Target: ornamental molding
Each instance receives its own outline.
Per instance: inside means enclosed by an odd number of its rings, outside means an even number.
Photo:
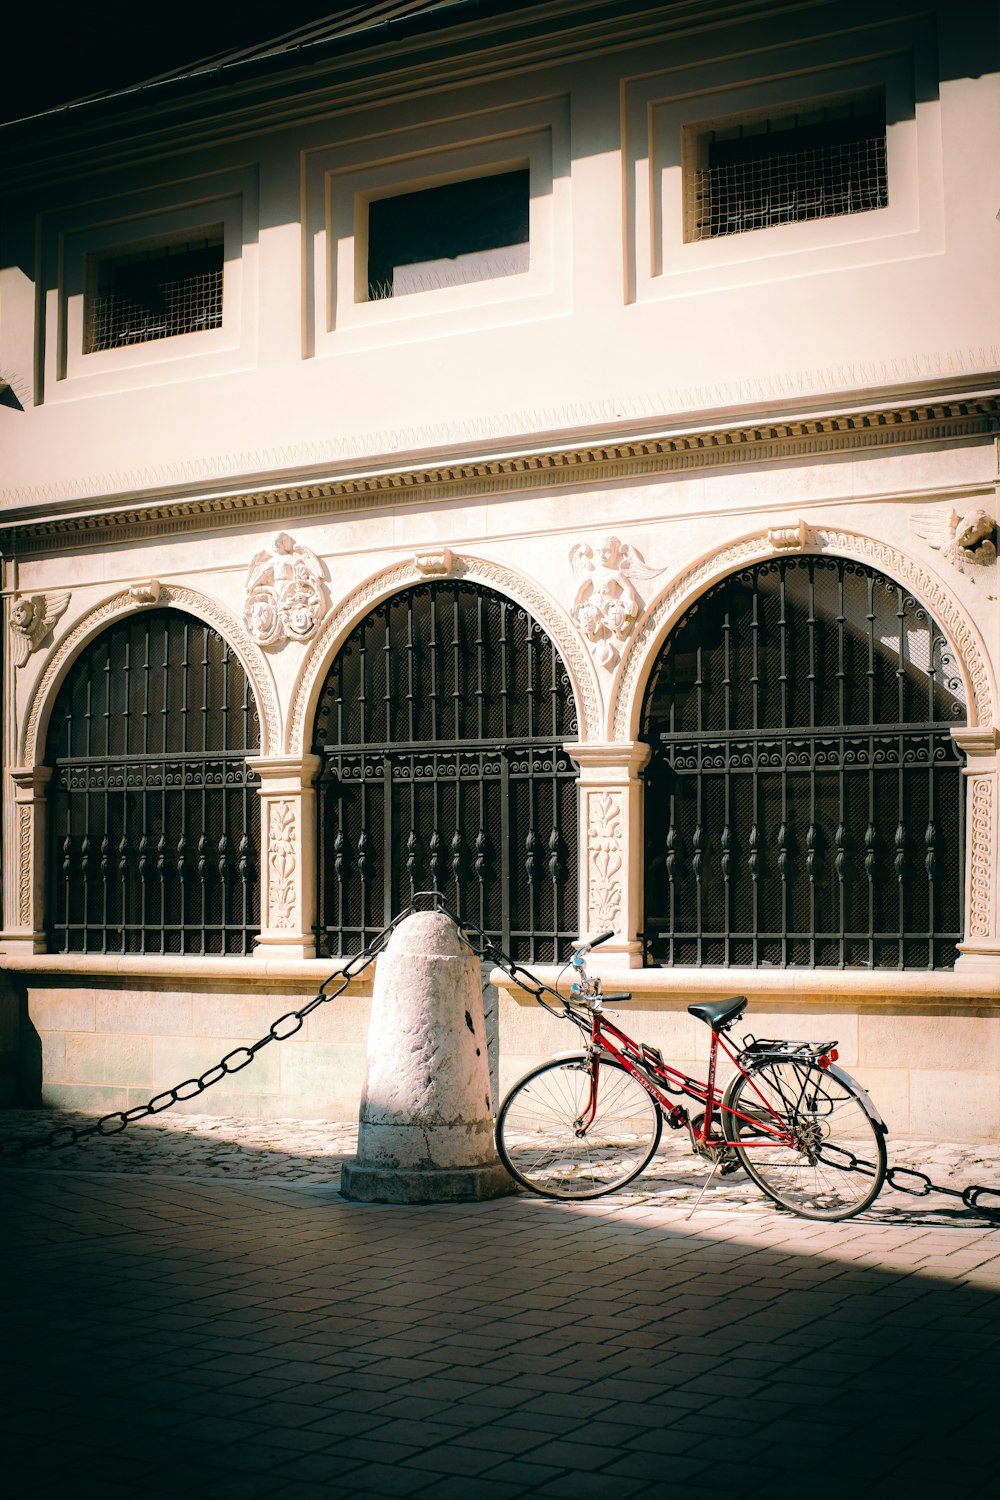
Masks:
[[[839,529],[810,526],[809,545],[815,552],[860,558],[898,582],[904,583],[940,626],[955,651],[970,688],[969,716],[974,728],[989,728],[996,720],[995,694],[985,651],[966,614],[946,587],[917,563],[888,543]],[[680,615],[711,584],[748,563],[767,560],[776,554],[767,531],[742,539],[699,560],[683,571],[653,605],[631,636],[613,688],[609,714],[612,740],[634,739],[641,694],[656,651]]]
[[[32,907],[32,834],[33,812],[31,804],[19,804],[18,809],[18,915],[21,928],[31,927]]]
[[[991,922],[994,887],[994,875],[992,853],[994,776],[975,776],[971,778],[970,819],[970,895],[968,925],[968,938],[987,938],[991,937]]]
[[[59,488],[27,487],[0,495],[7,513],[24,507],[0,528],[5,552],[22,557],[72,548],[100,546],[127,533],[130,542],[207,529],[244,528],[254,520],[289,521],[405,505],[426,501],[606,482],[613,480],[937,442],[953,443],[993,435],[1000,427],[1000,395],[984,395],[761,421],[649,432],[579,445],[517,451],[506,456],[495,452],[461,461],[407,466],[351,459],[338,473],[262,487],[251,485],[192,496],[190,465],[183,474],[160,469],[124,476],[88,476]],[[288,469],[304,462],[322,462],[322,456],[277,452],[227,455],[218,461],[217,473]],[[67,513],[39,516],[41,505],[56,506],[63,497],[73,508]],[[176,485],[175,494],[143,501],[143,494]],[[106,497],[83,510],[79,492]],[[214,481],[207,472],[201,480],[204,489]]]
[[[588,889],[587,896],[588,930],[619,930],[621,926],[623,899],[623,873],[625,859],[623,829],[624,823],[623,798],[621,793],[606,790],[589,792],[587,798]]]
[[[593,738],[599,733],[602,705],[592,669],[573,624],[537,586],[518,572],[483,559],[452,555],[451,576],[490,587],[525,608],[549,634],[560,653],[569,675],[571,690],[577,707],[581,738]],[[303,746],[305,726],[310,723],[324,678],[345,636],[383,599],[423,581],[423,576],[412,559],[378,573],[352,591],[328,617],[310,647],[294,689],[287,724],[285,754],[297,754]]]
[[[290,798],[281,798],[268,802],[268,895],[267,924],[270,929],[290,929],[295,925],[296,907],[296,878],[298,867],[298,841],[295,804]]]
[[[63,639],[50,657],[31,694],[20,741],[20,761],[23,766],[34,766],[42,750],[48,717],[56,692],[72,661],[83,647],[106,626],[121,617],[149,605],[135,601],[130,588],[126,588],[86,613]],[[257,704],[263,740],[261,751],[264,755],[280,742],[280,722],[277,703],[271,681],[262,668],[261,655],[240,621],[214,599],[184,586],[160,586],[157,603],[184,610],[200,618],[215,629],[234,649],[246,673]]]

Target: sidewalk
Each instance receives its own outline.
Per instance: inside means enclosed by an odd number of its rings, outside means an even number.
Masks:
[[[886,1189],[866,1215],[839,1225],[813,1224],[778,1212],[739,1176],[714,1184],[691,1219],[704,1165],[670,1158],[627,1193],[579,1206],[518,1195],[486,1204],[402,1208],[348,1204],[335,1193],[340,1162],[353,1151],[353,1127],[314,1122],[247,1123],[184,1114],[0,1169],[4,1216],[4,1486],[14,1499],[70,1495],[111,1500],[182,1493],[222,1499],[413,1496],[433,1500],[717,1495],[839,1496],[981,1494],[991,1487],[1000,1230],[948,1198],[912,1199]],[[937,1182],[1000,1182],[1000,1147],[890,1140],[890,1161],[919,1163]],[[51,1128],[66,1115],[0,1113],[0,1137]]]

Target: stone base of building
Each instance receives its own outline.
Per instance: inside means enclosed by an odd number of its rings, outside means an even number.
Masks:
[[[409,1205],[452,1202],[484,1201],[516,1192],[517,1186],[501,1163],[447,1169],[412,1169],[371,1167],[354,1160],[344,1163],[341,1178],[341,1196],[352,1201]]]

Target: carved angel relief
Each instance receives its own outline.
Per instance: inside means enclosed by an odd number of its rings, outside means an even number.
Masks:
[[[322,566],[312,550],[296,542],[287,534],[281,533],[275,537],[270,547],[257,553],[249,565],[245,585],[244,619],[252,638],[263,648],[278,647],[288,639],[305,642],[315,634],[328,608]]]
[[[12,602],[10,616],[11,657],[15,668],[23,667],[33,652],[37,650],[67,607],[71,596],[69,591],[55,593],[17,596]]]
[[[953,509],[944,517],[912,513],[909,518],[911,529],[925,540],[935,550],[940,550],[945,558],[973,581],[997,563],[996,532],[996,519],[982,508],[975,508],[961,515]],[[995,575],[986,574],[993,582]]]
[[[611,670],[619,661],[622,646],[634,627],[643,609],[643,603],[633,580],[646,581],[664,570],[649,568],[635,548],[613,536],[607,536],[599,545],[596,556],[588,544],[577,544],[570,550],[570,561],[580,582],[571,611],[572,616],[583,633],[599,665]]]

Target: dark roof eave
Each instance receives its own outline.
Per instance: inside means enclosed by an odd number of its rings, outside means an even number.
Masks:
[[[288,70],[318,66],[329,59],[457,26],[465,22],[510,12],[512,6],[521,9],[536,4],[538,0],[455,0],[439,9],[377,23],[345,33],[255,57],[236,60],[156,82],[148,83],[63,105],[0,125],[0,137],[19,135],[70,119],[75,125],[145,105],[154,106],[193,94],[250,82]]]

